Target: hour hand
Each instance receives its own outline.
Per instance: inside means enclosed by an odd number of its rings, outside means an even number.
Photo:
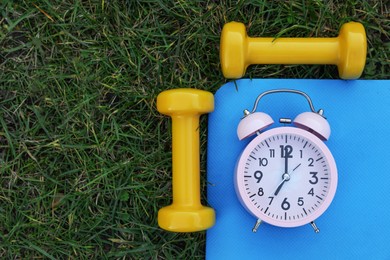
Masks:
[[[277,196],[285,182],[289,180],[290,179],[290,175],[288,173],[284,173],[282,177],[283,177],[283,180],[282,181],[278,186],[275,192],[274,191],[274,196]]]
[[[277,196],[284,184],[286,182],[290,180],[290,176],[301,164],[301,163],[297,165],[291,172],[291,173],[285,173],[282,175],[282,179],[283,179],[281,183],[278,186],[275,192],[274,191],[274,196]]]

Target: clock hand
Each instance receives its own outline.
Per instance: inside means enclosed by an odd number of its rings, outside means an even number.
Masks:
[[[283,180],[282,181],[278,186],[275,192],[274,191],[274,196],[277,196],[284,184],[286,182],[290,180],[290,177],[292,173],[293,172],[301,165],[301,163],[297,165],[291,172],[291,173],[284,173],[282,176]]]
[[[288,161],[289,155],[286,154],[285,157],[285,170],[284,174],[288,174]]]
[[[284,184],[284,183],[290,179],[290,177],[288,173],[284,173],[282,177],[283,179],[282,181],[278,186],[275,192],[274,191],[274,196],[277,196],[279,192]]]
[[[301,163],[299,163],[292,171],[290,174],[292,174],[292,172],[294,172],[300,165],[301,167]]]
[[[274,194],[275,197],[279,192],[282,187],[286,181],[288,181],[290,178],[288,171],[288,162],[289,154],[286,153],[284,157],[285,159],[285,170],[283,176],[282,174],[282,179],[283,179],[281,183],[278,185],[277,189]]]

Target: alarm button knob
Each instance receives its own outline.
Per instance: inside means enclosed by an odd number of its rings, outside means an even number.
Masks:
[[[329,139],[330,133],[331,133],[330,126],[328,122],[321,114],[322,114],[322,110],[321,109],[319,113],[309,112],[305,112],[300,114],[294,119],[293,123],[298,127],[308,131],[312,133],[324,141]]]
[[[262,130],[266,128],[274,123],[273,119],[267,114],[262,112],[247,113],[247,111],[245,111],[246,116],[241,120],[239,124],[237,129],[237,133],[239,140],[243,140],[243,139],[253,135],[257,132]]]

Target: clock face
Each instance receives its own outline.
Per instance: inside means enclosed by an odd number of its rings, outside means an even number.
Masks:
[[[237,165],[235,177],[235,185],[238,197],[245,208],[258,218],[270,224],[283,227],[294,227],[303,225],[315,220],[328,208],[335,194],[337,183],[337,169],[332,155],[324,143],[317,137],[305,130],[293,127],[278,127],[262,133],[249,143],[241,155]]]

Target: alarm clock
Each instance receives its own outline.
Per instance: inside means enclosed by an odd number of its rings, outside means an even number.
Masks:
[[[246,110],[238,125],[237,134],[240,140],[256,135],[248,144],[242,152],[237,161],[234,178],[236,194],[243,207],[257,219],[252,231],[256,232],[262,222],[275,226],[286,228],[298,227],[309,223],[317,234],[319,230],[314,221],[324,213],[331,203],[335,195],[338,179],[336,163],[332,154],[324,142],[329,138],[331,132],[329,124],[322,109],[316,111],[310,98],[307,94],[301,91],[290,89],[277,89],[267,91],[260,94],[255,101],[252,111]],[[293,120],[285,117],[278,120],[286,125],[266,130],[275,122],[268,114],[256,111],[259,102],[265,95],[283,93],[297,94],[306,98],[310,107],[310,111],[301,113]]]

